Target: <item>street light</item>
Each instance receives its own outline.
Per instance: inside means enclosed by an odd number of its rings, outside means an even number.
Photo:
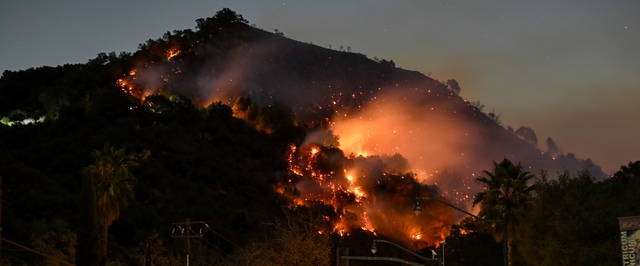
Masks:
[[[495,220],[485,219],[468,212],[440,199],[431,197],[416,197],[416,203],[414,207],[414,211],[416,215],[420,214],[422,210],[419,203],[419,200],[427,200],[436,201],[446,205],[464,213],[482,221],[490,223],[503,223],[503,236],[502,240],[503,248],[503,265],[508,266],[508,242],[507,217],[505,213],[502,220]]]
[[[440,243],[442,247],[441,264],[441,266],[444,266],[445,264],[445,249],[444,244],[445,246],[446,242],[445,240],[441,241]]]
[[[374,239],[372,244],[371,251],[374,255],[377,251],[376,243],[378,242],[390,244],[407,252],[421,259],[427,261],[430,265],[431,261],[437,260],[433,258],[430,259],[417,254],[397,244],[390,241],[379,239]],[[437,254],[432,249],[432,256],[436,256]]]

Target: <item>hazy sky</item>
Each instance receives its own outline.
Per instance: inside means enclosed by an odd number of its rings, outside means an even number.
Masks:
[[[479,0],[457,1],[424,0],[418,1],[198,1],[194,0],[176,1],[161,0],[147,1],[88,1],[84,0],[46,1],[3,0],[0,4],[0,70],[18,70],[46,65],[54,66],[69,63],[85,63],[100,52],[121,51],[134,52],[139,44],[151,38],[158,39],[167,31],[195,28],[195,19],[210,17],[224,7],[229,7],[260,28],[271,31],[277,29],[293,39],[335,49],[350,46],[352,51],[393,61],[400,67],[421,72],[439,80],[456,79],[462,87],[461,96],[471,101],[479,101],[485,105],[485,111],[500,113],[503,123],[516,129],[523,125],[535,129],[542,148],[547,137],[552,137],[563,152],[574,152],[580,158],[590,158],[610,174],[630,162],[640,159],[640,0],[602,0],[542,1],[518,0],[484,1]]]

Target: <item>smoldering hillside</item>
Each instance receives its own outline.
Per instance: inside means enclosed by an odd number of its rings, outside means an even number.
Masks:
[[[149,48],[132,55],[137,64],[133,73],[122,77],[144,95],[164,90],[174,94],[183,95],[204,106],[214,102],[232,105],[238,97],[244,96],[261,105],[282,104],[290,108],[298,121],[314,125],[320,124],[338,136],[339,146],[346,154],[365,155],[392,155],[397,153],[408,159],[411,170],[424,182],[438,184],[448,196],[462,203],[478,190],[473,180],[484,169],[489,169],[492,162],[506,158],[523,164],[529,172],[536,174],[544,170],[551,176],[567,171],[590,170],[595,176],[603,177],[604,173],[588,159],[584,160],[570,153],[551,156],[499,124],[497,117],[483,113],[481,109],[459,96],[457,91],[449,89],[444,83],[417,72],[400,68],[391,60],[380,59],[349,51],[335,50],[297,41],[238,22],[234,22],[223,27],[200,27],[197,31],[179,31],[168,33],[161,39],[149,41],[141,46]],[[175,51],[169,57],[166,51]]]

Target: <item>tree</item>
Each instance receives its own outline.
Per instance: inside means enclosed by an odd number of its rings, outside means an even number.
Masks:
[[[447,86],[447,90],[448,89],[457,95],[459,95],[461,91],[461,88],[458,82],[454,79],[450,79],[446,81],[445,84]]]
[[[476,178],[476,182],[482,183],[485,187],[485,191],[477,193],[474,198],[473,203],[474,207],[479,204],[481,208],[479,216],[485,218],[498,220],[502,218],[502,215],[507,215],[508,225],[512,235],[515,233],[515,227],[523,215],[529,204],[532,192],[536,187],[533,185],[529,186],[527,182],[535,176],[526,171],[523,171],[521,163],[514,165],[511,161],[505,158],[501,163],[493,162],[493,171],[483,170],[483,176]],[[502,225],[497,225],[496,229],[501,229]]]
[[[627,166],[622,165],[620,169],[620,170],[613,174],[613,178],[614,177],[624,181],[622,182],[628,182],[628,180],[634,177],[640,177],[640,159],[639,161],[633,162],[629,162]]]
[[[140,265],[181,265],[181,259],[170,252],[166,249],[166,245],[162,237],[157,232],[153,232],[144,242],[144,248],[140,248],[146,252],[140,256]]]
[[[200,18],[196,20],[196,28],[200,31],[206,32],[210,32],[220,27],[226,27],[234,23],[249,23],[243,16],[228,8],[224,8],[217,12],[213,17],[205,19]]]
[[[90,175],[85,175],[82,182],[82,188],[80,198],[80,209],[79,214],[81,223],[79,224],[76,260],[77,265],[97,266],[100,262],[99,258],[100,254],[99,244],[100,246],[99,235],[99,226],[95,204],[96,200],[94,179]]]
[[[285,220],[277,222],[273,224],[269,224],[270,232],[264,240],[257,240],[249,243],[247,246],[233,254],[230,259],[234,261],[234,265],[262,265],[266,266],[273,265],[330,265],[332,245],[328,233],[321,233],[324,221],[318,217],[313,217],[310,211],[308,214],[298,213],[294,210],[290,213],[285,210]]]
[[[480,103],[480,101],[472,101],[474,102],[470,102],[470,105],[475,108],[482,112],[485,106],[484,104]]]
[[[502,244],[496,243],[491,234],[484,230],[486,223],[472,217],[468,217],[451,226],[450,235],[446,237],[444,245],[446,265],[452,266],[463,265],[501,265],[502,261]],[[455,253],[455,257],[450,255]]]
[[[496,114],[494,110],[493,112],[488,113],[487,116],[488,118],[492,120],[499,125],[501,125],[502,124],[500,120],[500,118],[501,114]]]
[[[229,25],[229,24],[238,22],[239,23],[248,23],[248,21],[247,20],[243,18],[243,16],[228,8],[223,8],[223,9],[217,12],[216,13],[214,17],[222,24],[225,25]]]
[[[516,130],[515,133],[518,137],[532,145],[537,146],[538,144],[538,140],[537,136],[535,132],[532,128],[522,126]]]
[[[513,265],[615,265],[620,263],[621,256],[620,237],[617,217],[636,215],[640,205],[640,200],[637,192],[640,187],[640,177],[630,178],[627,183],[621,182],[616,178],[612,178],[599,182],[587,171],[582,171],[572,176],[568,171],[553,180],[539,180],[536,184],[536,196],[532,198],[532,206],[527,213],[527,219],[523,219],[518,228],[517,243],[512,258]]]
[[[127,156],[126,157],[124,148],[117,150],[109,144],[105,144],[102,152],[94,150],[91,154],[95,162],[84,169],[85,178],[91,178],[95,192],[95,207],[98,219],[101,229],[101,237],[102,247],[101,251],[102,259],[102,265],[105,265],[106,261],[108,238],[108,229],[114,220],[118,219],[120,214],[120,208],[126,206],[134,196],[133,186],[136,180],[129,170],[137,164]]]

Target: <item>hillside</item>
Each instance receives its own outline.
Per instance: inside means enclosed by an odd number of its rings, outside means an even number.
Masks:
[[[416,218],[411,211],[414,195],[440,195],[463,207],[480,188],[472,181],[480,172],[505,157],[525,165],[534,174],[542,168],[550,173],[588,169],[596,175],[603,175],[597,166],[568,155],[553,159],[450,90],[445,84],[417,72],[398,68],[393,61],[369,59],[366,55],[328,49],[304,43],[249,26],[239,17],[222,12],[211,18],[197,20],[197,29],[168,32],[161,39],[145,41],[135,53],[101,54],[85,64],[59,66],[4,72],[0,81],[0,127],[3,188],[3,237],[59,251],[55,255],[71,261],[75,254],[75,243],[89,230],[80,211],[83,169],[92,163],[91,151],[107,144],[124,149],[139,165],[132,170],[137,179],[134,199],[110,228],[109,260],[135,262],[144,252],[143,244],[155,231],[169,243],[171,224],[188,218],[205,221],[212,230],[200,243],[201,253],[213,252],[215,263],[230,257],[244,247],[268,237],[275,224],[308,212],[319,231],[331,233],[335,244],[356,241],[349,234],[371,239],[374,232],[419,249],[439,242],[454,219],[451,210],[435,208],[433,217]],[[12,254],[13,261],[35,262],[28,254]],[[173,253],[184,248],[182,240],[172,240]]]
[[[406,169],[418,174],[418,178],[428,183],[437,183],[446,193],[453,194],[455,189],[461,197],[474,194],[477,190],[465,191],[460,188],[460,183],[474,183],[469,178],[490,167],[492,161],[498,161],[505,157],[523,164],[532,174],[544,170],[552,176],[568,171],[573,172],[588,170],[601,179],[606,175],[589,160],[582,160],[571,154],[545,153],[530,142],[525,141],[499,124],[497,115],[484,113],[478,106],[462,98],[446,84],[417,72],[398,68],[392,60],[370,59],[363,54],[329,49],[289,39],[281,33],[270,33],[231,19],[226,23],[214,18],[197,21],[197,32],[177,31],[165,34],[162,39],[147,41],[130,59],[136,63],[130,70],[125,69],[120,81],[124,89],[139,97],[163,91],[188,97],[197,104],[205,106],[214,101],[233,106],[238,97],[244,96],[261,106],[281,104],[291,108],[296,120],[330,130],[339,137],[339,146],[346,154],[391,155],[398,153],[409,160],[410,166]],[[453,176],[441,177],[443,171]]]

